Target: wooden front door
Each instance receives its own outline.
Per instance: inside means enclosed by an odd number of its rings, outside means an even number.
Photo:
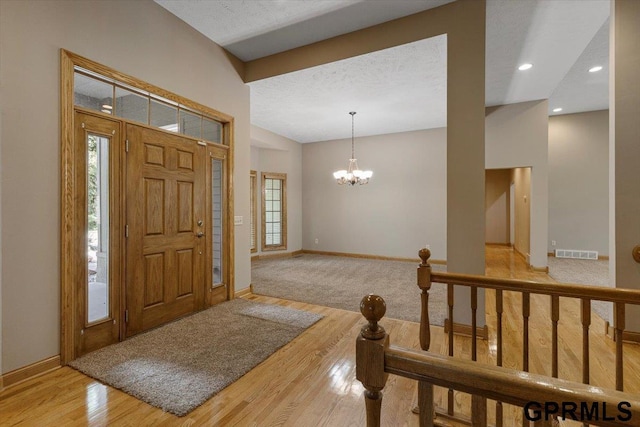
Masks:
[[[204,308],[206,252],[205,235],[207,220],[205,188],[206,182],[206,149],[194,140],[145,127],[127,124],[126,133],[128,141],[126,187],[126,224],[125,228],[127,253],[126,282],[126,335],[130,336]]]

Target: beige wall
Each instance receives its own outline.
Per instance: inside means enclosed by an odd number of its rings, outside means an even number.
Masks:
[[[609,74],[613,74],[613,84],[609,91],[612,96],[610,103],[611,119],[610,126],[613,132],[611,140],[613,155],[612,167],[615,186],[612,192],[613,215],[615,219],[614,227],[611,227],[610,233],[615,233],[614,240],[615,246],[610,256],[616,287],[640,289],[640,264],[633,261],[632,249],[640,243],[640,180],[638,172],[640,168],[640,84],[640,51],[639,47],[640,33],[640,2],[629,0],[612,0],[612,17],[613,55]],[[640,309],[636,307],[628,307],[626,314],[627,328],[636,331],[640,331]]]
[[[373,170],[373,177],[368,185],[351,187],[337,184],[332,175],[333,171],[346,168],[350,154],[350,139],[306,144],[302,145],[303,179],[303,248],[309,250],[354,253],[398,257],[417,258],[418,250],[426,244],[430,245],[433,259],[446,259],[447,250],[446,225],[447,218],[446,167],[446,128],[356,138],[356,153],[360,168]]]
[[[251,146],[251,169],[257,171],[258,181],[257,201],[259,210],[261,205],[261,172],[287,173],[287,249],[282,251],[269,251],[265,253],[272,254],[279,252],[292,252],[302,249],[302,144],[259,127],[251,125],[251,142],[260,146]],[[257,234],[258,254],[262,253],[261,246],[261,216],[259,211],[258,215]]]
[[[512,173],[510,169],[492,169],[485,172],[485,220],[486,226],[485,239],[487,243],[500,244],[510,244],[510,193],[511,175]]]
[[[526,167],[531,167],[531,194],[529,199],[531,210],[531,242],[527,245],[531,258],[529,263],[535,267],[545,267],[547,262],[548,208],[548,104],[547,100],[541,100],[486,108],[486,152],[485,160],[487,169]]]
[[[130,1],[4,1],[0,2],[0,41],[2,96],[1,158],[2,230],[2,372],[7,372],[59,353],[59,307],[60,301],[59,265],[60,157],[59,126],[59,49],[64,48],[168,90],[234,116],[236,141],[234,182],[235,196],[235,215],[249,216],[249,90],[240,79],[221,48],[150,0]],[[235,289],[248,287],[250,279],[249,226],[235,226]]]
[[[605,256],[609,254],[609,213],[608,209],[609,139],[608,110],[553,116],[549,118],[549,230],[547,246],[549,252],[558,249],[595,250]],[[552,246],[551,240],[556,240],[556,247]]]

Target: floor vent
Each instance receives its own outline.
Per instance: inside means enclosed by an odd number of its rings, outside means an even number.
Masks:
[[[598,260],[598,251],[573,250],[561,249],[555,249],[555,257],[558,258],[586,259],[587,260]]]

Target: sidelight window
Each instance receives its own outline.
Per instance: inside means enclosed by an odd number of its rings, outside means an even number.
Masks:
[[[262,251],[275,250],[281,250],[286,249],[286,178],[286,174],[274,173],[262,173]]]

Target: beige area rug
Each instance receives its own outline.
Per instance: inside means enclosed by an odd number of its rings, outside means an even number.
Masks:
[[[293,258],[265,259],[252,262],[252,281],[254,293],[358,312],[361,298],[370,293],[382,296],[386,300],[387,309],[385,317],[419,322],[421,309],[420,290],[417,286],[417,278],[416,269],[420,262],[389,261],[311,254],[304,254]],[[446,285],[434,283],[430,291],[429,308],[430,324],[442,326],[446,317]],[[435,271],[445,271],[447,267],[440,265],[431,265]]]
[[[162,327],[86,355],[71,362],[71,366],[86,374],[163,410],[179,416],[185,415],[249,371],[323,317],[317,314],[274,305],[260,304],[240,299],[236,299],[176,321]]]
[[[591,260],[569,259],[548,257],[549,275],[555,280],[562,283],[572,283],[595,286],[609,287],[609,268],[608,261],[600,260]],[[609,313],[612,313],[613,308],[611,302],[592,301],[592,310],[605,320],[609,320]]]

